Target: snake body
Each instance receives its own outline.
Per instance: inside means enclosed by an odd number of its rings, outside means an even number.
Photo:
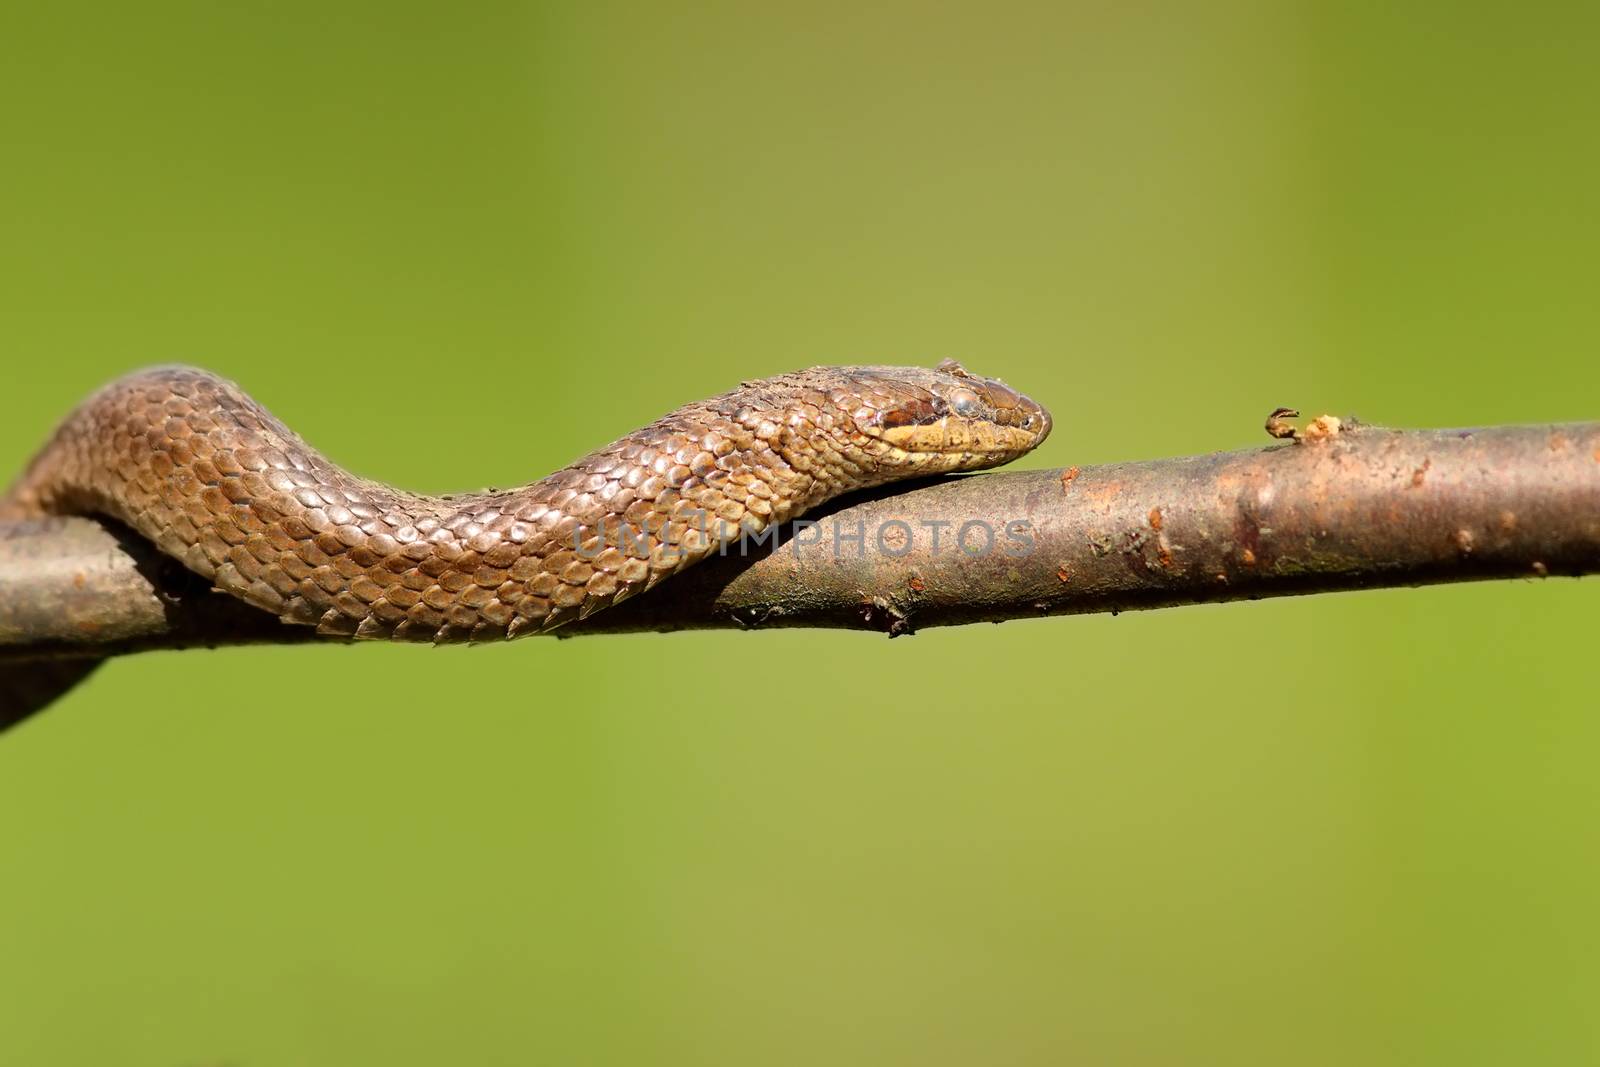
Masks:
[[[689,404],[533,483],[511,490],[448,496],[419,495],[353,475],[321,455],[232,383],[204,370],[170,366],[139,372],[105,386],[69,416],[0,503],[0,519],[61,514],[102,515],[121,521],[226,593],[329,636],[434,641],[489,640],[554,629],[649,588],[742,534],[762,532],[842,493],[909,477],[995,466],[1030,450],[1049,434],[1051,419],[1040,404],[947,360],[937,368],[821,367],[751,382],[713,399]]]

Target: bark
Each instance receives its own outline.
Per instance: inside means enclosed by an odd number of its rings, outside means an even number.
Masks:
[[[1600,423],[1437,431],[1392,431],[1320,419],[1296,433],[1278,412],[1267,428],[1288,441],[1259,449],[1134,463],[960,477],[841,501],[763,545],[739,544],[642,595],[558,632],[564,635],[709,628],[839,627],[905,634],[922,627],[1439,582],[1588,574],[1600,568]],[[325,639],[221,595],[129,532],[83,518],[0,525],[0,658],[102,656],[151,648]]]

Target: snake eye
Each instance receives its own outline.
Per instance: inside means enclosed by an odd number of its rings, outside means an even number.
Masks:
[[[979,401],[976,394],[968,390],[959,389],[951,392],[948,399],[951,409],[957,414],[963,417],[971,417],[977,414],[979,410]]]

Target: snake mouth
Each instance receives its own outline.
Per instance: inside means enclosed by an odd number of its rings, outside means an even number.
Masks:
[[[1000,461],[1018,456],[1037,446],[1049,432],[1051,424],[1048,414],[1041,410],[1039,416],[1026,423],[1013,426],[946,415],[924,423],[883,428],[881,438],[892,446],[912,454],[958,455],[985,458]]]

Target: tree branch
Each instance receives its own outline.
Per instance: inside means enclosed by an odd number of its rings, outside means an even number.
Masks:
[[[1450,581],[1585,574],[1600,569],[1600,423],[1439,431],[1398,431],[1346,426],[1323,418],[1290,442],[1254,450],[1104,466],[969,476],[840,501],[772,543],[706,561],[646,594],[557,632],[563,635],[712,628],[833,627],[908,633],[918,627]],[[205,587],[205,583],[128,532],[80,518],[0,525],[0,658],[100,656],[145,649],[320,639]],[[1268,430],[1287,435],[1281,419]]]

